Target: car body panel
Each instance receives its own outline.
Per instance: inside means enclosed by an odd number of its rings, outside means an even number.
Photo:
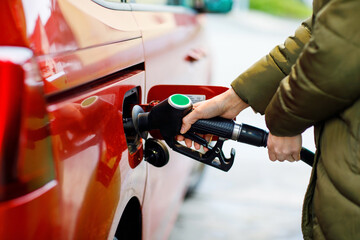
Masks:
[[[1,239],[13,240],[20,239],[56,239],[57,226],[59,226],[59,221],[60,213],[58,205],[58,199],[59,199],[57,182],[54,180],[34,191],[21,197],[6,202],[0,203],[0,233]]]
[[[19,239],[27,237],[31,239],[52,237],[58,225],[59,210],[58,205],[59,197],[53,158],[51,150],[51,139],[48,125],[49,123],[43,89],[43,83],[31,50],[21,47],[6,47],[0,46],[0,93],[1,98],[0,111],[1,115],[0,128],[1,155],[0,180],[0,235],[2,239]],[[43,229],[44,224],[48,227]]]
[[[100,88],[78,93],[77,97],[64,100],[48,105],[48,111],[50,115],[51,129],[53,141],[53,151],[57,168],[57,178],[59,182],[61,198],[61,233],[64,234],[63,239],[106,239],[113,222],[117,223],[121,218],[114,220],[117,208],[126,208],[119,203],[126,203],[129,199],[125,198],[130,194],[142,200],[146,174],[144,167],[131,169],[129,162],[130,161],[122,122],[122,104],[125,93],[136,86],[143,85],[144,73],[140,72],[125,79]],[[132,179],[129,186],[127,179]],[[129,188],[134,192],[127,192]]]
[[[141,11],[135,11],[134,16],[142,32],[144,44],[146,77],[146,88],[148,92],[154,85],[174,83],[172,84],[192,84],[196,83],[207,84],[209,80],[207,72],[209,64],[208,58],[206,58],[205,51],[204,37],[202,28],[201,17],[190,13],[177,12],[173,13],[165,12]],[[171,150],[170,155],[171,161],[165,166],[160,169],[150,166],[148,172],[148,179],[143,208],[144,217],[144,221],[149,223],[144,231],[144,239],[165,239],[170,234],[168,226],[174,224],[179,208],[179,202],[184,194],[187,182],[185,180],[190,173],[193,165],[193,161]],[[205,53],[199,60],[194,62],[188,61],[187,56],[197,49]],[[174,189],[178,189],[177,194],[166,194]],[[163,206],[169,206],[169,211],[163,211]]]
[[[45,79],[45,92],[50,95],[59,92],[76,87],[76,86],[83,85],[108,75],[116,73],[119,75],[123,75],[122,70],[132,67],[136,65],[144,62],[142,43],[141,38],[132,40],[105,45],[57,54],[50,55],[44,55],[37,57],[43,78]],[[138,65],[138,70],[144,70],[142,66]],[[128,70],[124,72],[129,72]]]
[[[131,11],[116,11],[105,8],[89,0],[79,0],[75,1],[63,0],[53,1],[55,0],[23,0],[24,14],[27,21],[26,31],[30,41],[31,48],[34,49],[35,55],[56,53],[92,47],[100,45],[104,45],[127,40],[141,37],[136,23],[132,15]]]
[[[41,80],[41,98],[44,103],[42,111],[44,121],[38,126],[40,137],[46,138],[49,143],[44,151],[51,156],[47,159],[52,162],[54,177],[45,184],[23,196],[0,202],[0,227],[0,237],[6,239],[112,239],[130,199],[137,198],[141,205],[143,239],[166,239],[169,235],[187,187],[187,179],[193,165],[191,160],[171,151],[169,164],[162,168],[156,168],[143,160],[143,140],[139,142],[134,152],[129,150],[123,126],[125,112],[131,107],[124,105],[127,93],[135,88],[138,93],[136,103],[145,105],[149,89],[160,84],[171,84],[175,87],[180,84],[208,84],[210,79],[209,69],[210,61],[205,42],[203,27],[203,16],[181,7],[150,7],[134,3],[129,4],[112,2],[84,0],[5,0],[0,3],[1,25],[6,32],[0,39],[0,45],[21,46],[33,50],[34,77]],[[32,100],[26,104],[36,109],[38,104]],[[20,229],[14,221],[19,218],[24,227]],[[27,152],[29,158],[37,156]],[[137,231],[136,227],[127,231]]]
[[[209,84],[210,78],[208,71],[209,67],[208,48],[207,48],[202,25],[203,17],[194,14],[186,13],[138,12],[134,12],[134,16],[138,23],[142,33],[144,44],[146,75],[147,79],[153,79],[156,81],[147,81],[146,88],[148,91],[154,85],[174,83],[175,84],[195,84],[195,82],[203,84]],[[189,60],[189,56],[194,54],[197,51],[200,58],[195,61]],[[167,67],[166,62],[172,63],[170,67]]]

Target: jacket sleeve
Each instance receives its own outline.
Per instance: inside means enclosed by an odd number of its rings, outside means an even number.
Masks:
[[[292,68],[291,73],[281,81],[281,83],[266,110],[265,116],[267,125],[272,134],[279,136],[293,136],[301,133],[310,126],[327,119],[339,113],[354,103],[360,96],[360,33],[359,29],[360,15],[360,1],[356,0],[345,1],[343,0],[334,0],[329,3],[320,11],[316,17],[311,39],[304,49],[296,63]]]
[[[253,65],[230,84],[232,87],[242,100],[249,104],[255,111],[264,114],[266,107],[275,93],[281,80],[290,73],[291,67],[295,63],[305,44],[309,41],[311,34],[311,17],[301,24],[301,26],[296,30],[295,35],[287,38],[283,44],[277,46],[267,55]]]

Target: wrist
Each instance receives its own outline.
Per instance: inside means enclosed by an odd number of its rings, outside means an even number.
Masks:
[[[224,107],[227,109],[233,109],[239,112],[240,112],[249,106],[249,104],[248,104],[241,99],[234,90],[235,89],[231,88],[225,92],[225,96],[224,96],[226,100],[224,101],[223,101],[225,105]]]
[[[244,102],[235,92],[231,87],[230,89],[214,98],[215,104],[213,105],[217,106],[217,110],[213,110],[218,114],[215,116],[220,116],[225,118],[232,119],[236,117],[241,111],[249,106],[249,105]]]

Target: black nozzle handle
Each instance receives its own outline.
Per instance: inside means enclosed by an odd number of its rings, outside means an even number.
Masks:
[[[199,120],[192,125],[190,131],[202,134],[212,134],[226,139],[230,139],[252,145],[257,146],[261,146],[266,147],[267,136],[268,134],[267,132],[261,129],[245,124],[237,124],[232,120],[219,117],[208,119],[203,119]]]
[[[250,125],[244,124],[237,124],[232,120],[219,117],[208,119],[203,119],[199,120],[192,125],[190,131],[202,134],[212,134],[223,138],[230,139],[255,146],[262,147],[267,147],[268,132],[264,130]],[[300,159],[309,165],[313,167],[314,157],[314,153],[309,150],[305,148],[302,148],[300,154]]]
[[[235,122],[232,120],[219,117],[214,117],[216,118],[206,119],[201,119],[197,121],[191,126],[190,131],[202,134],[211,134],[227,139],[232,139],[233,132],[234,130]]]

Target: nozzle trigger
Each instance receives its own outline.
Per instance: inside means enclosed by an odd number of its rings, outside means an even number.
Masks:
[[[233,148],[231,149],[230,158],[226,158],[222,150],[222,147],[225,140],[224,138],[218,138],[217,142],[216,142],[215,146],[211,146],[206,140],[199,136],[193,133],[187,133],[183,136],[192,140],[209,149],[205,154],[187,147],[183,145],[178,142],[173,138],[165,138],[166,143],[175,151],[178,152],[205,164],[227,172],[232,166],[234,161],[235,155],[235,151]]]
[[[216,143],[214,147],[213,147],[207,152],[206,153],[204,157],[206,159],[204,163],[224,171],[228,171],[232,166],[234,161],[235,155],[235,150],[236,149],[232,148],[230,154],[230,158],[226,158],[222,150],[222,147],[225,140],[224,138],[219,138]]]

